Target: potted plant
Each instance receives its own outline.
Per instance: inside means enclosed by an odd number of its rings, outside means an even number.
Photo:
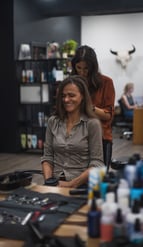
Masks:
[[[76,50],[78,44],[75,40],[71,39],[69,40],[67,40],[63,43],[62,48],[62,56],[64,57],[73,56],[75,54],[75,50]]]

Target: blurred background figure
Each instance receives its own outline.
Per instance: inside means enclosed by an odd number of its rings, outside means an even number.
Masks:
[[[137,104],[135,102],[133,95],[134,88],[134,84],[132,83],[127,83],[124,88],[124,91],[121,97],[121,101],[124,115],[125,117],[131,120],[133,119],[133,111],[136,107],[137,109]]]

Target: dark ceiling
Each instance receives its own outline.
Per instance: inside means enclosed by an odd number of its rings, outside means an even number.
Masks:
[[[126,13],[130,13],[143,12],[143,0],[31,0],[31,3],[34,8],[38,11],[42,18],[43,17],[53,17],[57,16],[80,15],[92,15],[109,14]]]

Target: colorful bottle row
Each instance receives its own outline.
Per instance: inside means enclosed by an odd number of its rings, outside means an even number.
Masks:
[[[42,139],[38,139],[37,135],[33,134],[27,134],[27,135],[24,133],[23,132],[20,136],[21,146],[22,149],[27,149],[25,148],[31,149],[35,149],[39,148],[37,149],[42,149],[43,147],[43,141]]]

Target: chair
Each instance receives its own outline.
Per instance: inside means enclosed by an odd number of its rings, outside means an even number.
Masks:
[[[118,120],[115,121],[115,126],[121,128],[121,131],[120,138],[124,138],[124,137],[128,140],[130,140],[133,134],[133,130],[132,132],[133,126],[133,121],[125,116],[124,113],[124,107],[121,99],[118,100],[118,101],[120,109],[120,112]]]

